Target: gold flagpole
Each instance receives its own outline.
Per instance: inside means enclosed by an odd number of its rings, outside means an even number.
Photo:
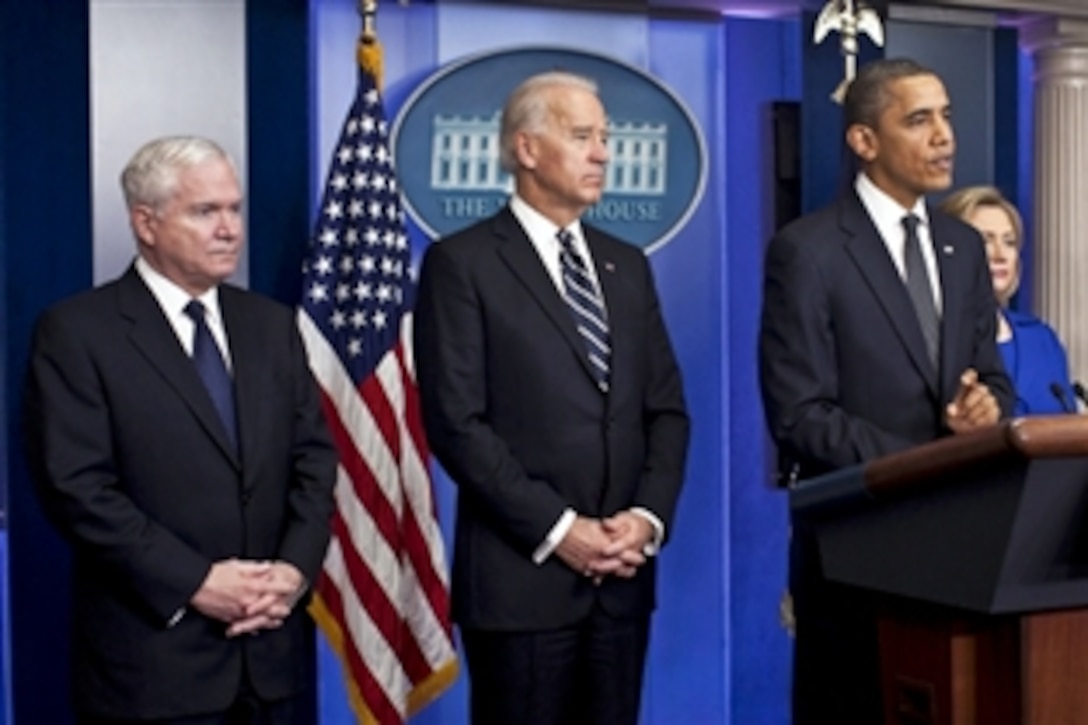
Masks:
[[[359,0],[359,12],[362,19],[362,28],[357,43],[357,61],[361,69],[371,75],[380,92],[383,77],[382,70],[382,49],[377,37],[376,24],[377,0]]]

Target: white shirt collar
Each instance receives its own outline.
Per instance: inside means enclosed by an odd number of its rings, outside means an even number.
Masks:
[[[855,189],[862,203],[882,234],[888,226],[902,230],[902,218],[906,215],[912,213],[918,217],[922,225],[928,226],[928,217],[925,201],[923,197],[918,198],[912,208],[906,209],[872,181],[864,172],[858,172],[855,183]]]
[[[175,315],[184,315],[185,306],[194,298],[178,285],[157,271],[141,256],[137,256],[135,264],[136,269],[168,318],[173,319]],[[209,324],[222,327],[217,285],[195,298],[204,305]]]
[[[557,246],[556,236],[560,227],[531,206],[525,200],[515,193],[510,198],[509,205],[512,212],[528,235],[535,243],[539,240],[549,240]],[[584,247],[584,236],[579,218],[565,227],[574,237],[576,246]]]
[[[560,253],[560,245],[557,238],[559,227],[543,215],[515,193],[510,197],[509,206],[511,211],[529,239],[549,276],[562,295],[563,289],[562,276],[559,259]],[[593,284],[600,288],[592,255],[588,247],[580,220],[576,219],[564,228],[572,234],[574,248],[586,263],[588,274]]]
[[[904,252],[906,232],[902,220],[909,213],[916,215],[920,221],[917,231],[922,257],[928,273],[931,290],[938,313],[942,310],[943,300],[940,271],[929,225],[925,201],[920,196],[911,209],[905,209],[885,192],[876,186],[864,172],[860,172],[855,179],[855,190],[878,233],[900,277],[905,279],[905,267]]]

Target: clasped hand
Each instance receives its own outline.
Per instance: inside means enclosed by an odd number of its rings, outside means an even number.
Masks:
[[[260,630],[278,628],[293,609],[304,588],[304,577],[294,565],[283,561],[255,561],[232,558],[214,563],[201,586],[190,602],[193,607],[205,615],[229,624],[226,635],[232,637],[247,633],[256,633]]]
[[[644,517],[629,511],[623,511],[604,519],[594,519],[578,516],[557,548],[555,552],[568,566],[599,583],[609,574],[630,579],[647,560],[642,550],[654,535],[652,524]]]

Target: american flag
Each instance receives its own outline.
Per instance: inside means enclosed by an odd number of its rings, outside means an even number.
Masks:
[[[315,376],[322,389],[324,410],[340,456],[331,542],[310,611],[341,660],[353,709],[362,723],[400,723],[442,692],[456,678],[457,662],[451,635],[446,560],[433,502],[427,448],[420,417],[411,344],[411,256],[388,141],[387,124],[374,73],[362,67],[356,94],[333,155],[319,215],[303,268],[303,294],[297,319]]]

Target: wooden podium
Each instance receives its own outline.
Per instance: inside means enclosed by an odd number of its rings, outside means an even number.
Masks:
[[[816,529],[825,575],[830,579],[885,595],[878,624],[886,725],[1076,725],[1088,722],[1088,416],[1018,418],[987,430],[945,439],[801,483],[790,492],[791,507]]]

